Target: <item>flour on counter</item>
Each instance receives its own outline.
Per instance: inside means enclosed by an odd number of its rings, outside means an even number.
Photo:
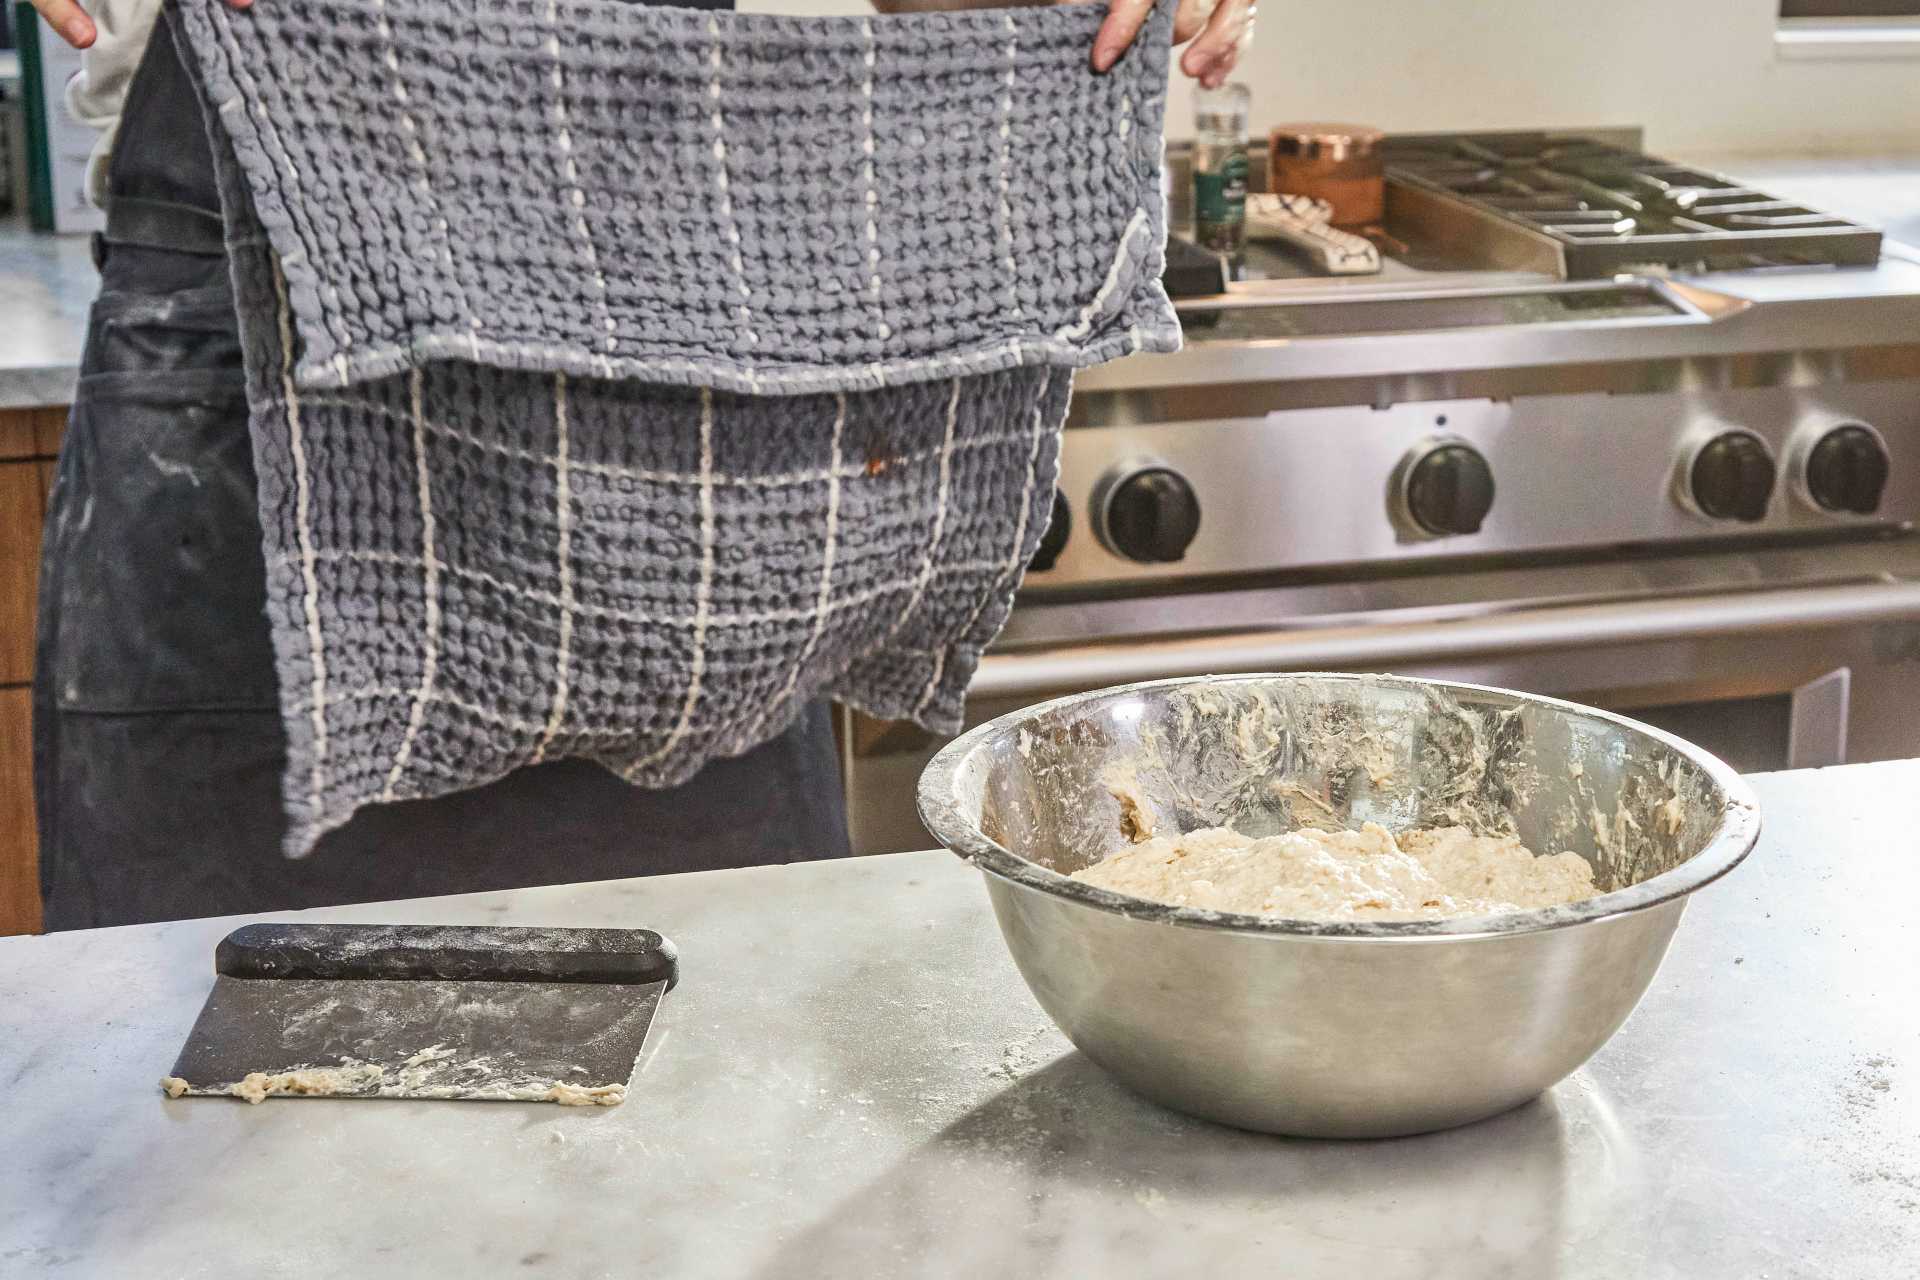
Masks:
[[[1220,827],[1147,840],[1073,874],[1073,879],[1141,899],[1211,910],[1325,921],[1369,921],[1435,919],[1531,909],[1573,902],[1597,893],[1591,864],[1574,852],[1537,856],[1512,836],[1481,836],[1456,826],[1395,834],[1370,822],[1357,831],[1328,831],[1306,828],[1259,840]]]

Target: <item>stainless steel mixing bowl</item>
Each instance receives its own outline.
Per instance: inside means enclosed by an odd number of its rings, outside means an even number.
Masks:
[[[1300,674],[1169,680],[1058,699],[989,722],[948,745],[926,769],[918,789],[921,818],[939,841],[981,868],[1008,947],[1038,1001],[1080,1050],[1139,1093],[1177,1110],[1249,1129],[1305,1136],[1371,1137],[1412,1134],[1466,1123],[1524,1103],[1577,1068],[1620,1026],[1652,980],[1690,893],[1729,871],[1755,844],[1760,818],[1749,788],[1721,761],[1669,734],[1606,712],[1513,692],[1392,677]],[[1303,826],[1354,827],[1371,819],[1396,830],[1449,824],[1516,834],[1535,852],[1577,851],[1593,863],[1603,894],[1568,906],[1470,918],[1392,923],[1314,923],[1147,903],[1066,878],[1141,835],[1225,825],[1255,837]]]

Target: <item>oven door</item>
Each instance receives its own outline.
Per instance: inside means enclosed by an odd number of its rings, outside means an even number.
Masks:
[[[1920,756],[1920,582],[1902,579],[1517,609],[1442,621],[1365,623],[1025,648],[986,656],[969,690],[968,727],[1060,694],[1158,678],[1286,670],[1385,672],[1463,681],[1564,697],[1632,715],[1687,737],[1746,772]],[[923,847],[929,842],[913,809],[918,774],[943,742],[910,726],[875,721],[843,710],[839,728],[855,852],[876,853]]]

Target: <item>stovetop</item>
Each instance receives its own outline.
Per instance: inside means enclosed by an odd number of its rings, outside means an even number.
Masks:
[[[1384,152],[1388,176],[1406,202],[1424,205],[1421,196],[1437,197],[1444,207],[1431,215],[1452,220],[1469,236],[1472,219],[1491,221],[1532,244],[1530,256],[1564,279],[1593,279],[1651,267],[1692,272],[1817,265],[1872,266],[1880,257],[1881,233],[1841,217],[1768,194],[1738,180],[1588,137],[1565,137],[1540,131],[1465,135],[1405,135],[1387,139]]]
[[[1548,131],[1390,136],[1386,141],[1386,218],[1364,232],[1381,250],[1382,271],[1374,275],[1327,277],[1303,255],[1278,242],[1254,240],[1229,265],[1231,281],[1224,294],[1198,263],[1207,256],[1181,238],[1191,151],[1182,143],[1169,148],[1174,234],[1169,243],[1168,290],[1187,312],[1231,299],[1235,305],[1445,292],[1507,290],[1544,292],[1627,276],[1666,280],[1739,281],[1772,274],[1808,281],[1810,292],[1833,292],[1817,278],[1840,269],[1868,292],[1882,293],[1887,282],[1867,279],[1897,249],[1877,230],[1706,169],[1645,155],[1634,129],[1561,134]],[[1251,188],[1267,187],[1262,148],[1249,150]]]
[[[1902,347],[1920,353],[1920,251],[1839,215],[1768,195],[1749,182],[1644,155],[1637,129],[1391,136],[1387,141],[1386,218],[1367,233],[1382,250],[1379,274],[1325,276],[1281,242],[1250,241],[1222,290],[1218,275],[1184,268],[1167,275],[1188,339],[1183,352],[1131,358],[1085,372],[1076,381],[1075,426],[1181,413],[1182,405],[1136,402],[1140,393],[1167,400],[1184,387],[1260,387],[1269,407],[1327,403],[1334,394],[1382,404],[1403,397],[1409,375],[1446,378],[1452,393],[1515,394],[1541,381],[1536,371],[1573,366],[1608,371],[1583,385],[1637,388],[1673,381],[1678,362]],[[1177,240],[1190,213],[1190,145],[1169,146],[1170,255],[1188,259]],[[1266,188],[1264,147],[1249,149],[1249,189]]]
[[[1531,133],[1390,139],[1380,274],[1320,277],[1282,245],[1251,243],[1226,288],[1179,300],[1185,350],[1130,358],[1077,375],[1048,550],[1027,577],[1026,597],[1143,594],[1279,575],[1369,573],[1543,556],[1604,558],[1619,549],[1875,540],[1920,524],[1920,253],[1844,218],[1772,197],[1739,180],[1645,156],[1635,135]],[[1249,184],[1265,179],[1256,148]]]

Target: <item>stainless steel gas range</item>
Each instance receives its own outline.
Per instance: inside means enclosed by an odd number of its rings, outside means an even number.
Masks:
[[[1179,299],[1188,345],[1176,355],[1135,357],[1080,376],[1068,422],[1054,524],[969,698],[973,723],[1057,693],[1171,675],[1286,669],[1379,670],[1462,679],[1578,698],[1667,725],[1750,770],[1920,755],[1920,251],[1726,177],[1643,156],[1631,131],[1392,138],[1379,276],[1324,278],[1283,248],[1253,244],[1227,287]],[[843,713],[840,725],[855,847],[868,853],[925,844],[911,805],[914,777],[938,744],[916,730]],[[1176,148],[1170,189],[1186,188]]]

